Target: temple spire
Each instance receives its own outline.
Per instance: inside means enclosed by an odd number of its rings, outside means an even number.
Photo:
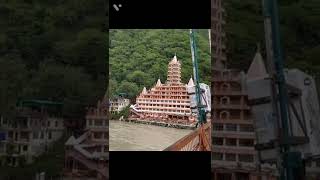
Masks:
[[[161,86],[162,84],[160,78],[158,78],[158,80],[156,84],[156,86]]]
[[[142,93],[142,94],[146,94],[147,92],[146,87],[144,87]]]
[[[194,86],[194,82],[192,78],[192,76],[191,76],[188,83],[188,86]]]
[[[264,62],[262,57],[260,53],[260,46],[261,45],[257,44],[257,51],[253,60],[248,70],[247,76],[249,81],[250,80],[264,78],[268,76]]]

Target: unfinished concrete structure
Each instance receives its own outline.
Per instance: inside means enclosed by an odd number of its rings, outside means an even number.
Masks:
[[[320,109],[318,99],[316,84],[313,78],[305,73],[297,69],[289,69],[284,71],[288,93],[288,111],[289,125],[288,129],[295,144],[291,148],[292,151],[301,152],[302,158],[306,160],[307,163],[306,170],[307,179],[314,177],[320,178],[320,157],[314,158],[320,154]],[[267,72],[265,66],[261,57],[254,60],[250,67],[247,77],[247,84],[249,99],[252,109],[256,131],[257,139],[257,143],[264,147],[260,152],[260,157],[264,162],[275,163],[280,155],[277,148],[268,147],[279,138],[279,119],[274,114],[273,103],[272,99],[277,99],[272,97],[271,87],[272,83],[271,77]]]
[[[131,106],[131,112],[130,119],[149,119],[161,121],[175,122],[185,124],[191,124],[196,121],[196,117],[191,111],[190,107],[191,101],[187,91],[187,86],[194,86],[194,83],[191,77],[188,84],[183,84],[181,81],[181,65],[179,61],[175,55],[169,63],[168,68],[167,80],[163,85],[159,78],[157,82],[149,91],[145,87],[137,98],[135,106]]]
[[[1,116],[0,123],[0,130],[4,136],[0,142],[0,156],[3,158],[0,158],[0,165],[18,166],[26,163],[28,164],[33,162],[34,158],[40,155],[50,147],[54,142],[62,137],[64,130],[63,122],[63,118],[57,114],[53,115],[48,113],[45,108],[27,107],[18,107],[16,114],[12,119],[7,119]],[[27,102],[34,105],[37,104],[47,104],[52,102],[36,101],[29,101]]]
[[[65,144],[65,164],[64,173],[66,178],[89,179],[97,179],[104,180],[109,179],[108,169],[109,165],[108,166],[109,159],[108,140],[109,136],[108,131],[108,112],[107,97],[105,96],[103,100],[98,102],[96,108],[90,108],[86,116],[86,132],[82,135],[76,138],[72,135]]]

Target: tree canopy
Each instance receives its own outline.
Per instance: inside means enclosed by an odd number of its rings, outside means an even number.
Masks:
[[[147,30],[135,30],[110,30],[109,39],[110,44],[109,51],[110,56],[109,61],[110,78],[109,83],[110,96],[116,96],[120,93],[127,93],[129,98],[134,99],[138,93],[142,91],[143,87],[150,88],[155,84],[158,78],[160,78],[163,84],[167,78],[167,67],[169,62],[173,57],[176,54],[182,65],[182,82],[187,83],[190,77],[193,76],[192,62],[190,44],[189,30],[182,30],[178,29],[174,30],[163,30],[159,29]],[[210,84],[211,60],[210,50],[207,30],[197,30],[196,39],[198,54],[200,81],[209,85]]]
[[[299,68],[315,76],[320,76],[320,63],[319,59],[320,55],[320,13],[320,5],[317,0],[311,0],[307,1],[301,0],[283,0],[279,2],[279,11],[282,45],[284,52],[286,66],[292,68]],[[229,0],[225,4],[227,15],[226,19],[227,43],[228,62],[230,67],[241,69],[245,68],[248,69],[256,50],[257,43],[263,45],[265,44],[264,35],[264,25],[261,1],[251,1]],[[265,54],[265,49],[262,47],[262,53]]]
[[[302,0],[280,0],[279,3],[279,11],[281,38],[282,46],[284,54],[284,62],[287,68],[298,68],[313,76],[316,80],[319,94],[320,96],[320,63],[319,59],[320,55],[320,4],[318,0],[310,0],[306,1]],[[248,69],[256,50],[257,43],[263,45],[265,44],[264,35],[264,25],[262,9],[262,4],[260,0],[254,1],[228,0],[230,1],[225,1],[225,7],[227,14],[226,21],[227,45],[228,63],[229,67],[245,70]],[[264,45],[262,48],[262,53],[266,58]]]
[[[48,1],[34,0],[16,1],[0,0],[0,96],[0,114],[4,115],[9,113],[13,110],[18,99],[39,99],[57,101],[64,103],[64,115],[71,115],[82,116],[85,112],[85,106],[95,105],[98,99],[102,98],[106,90],[106,84],[107,68],[106,64],[108,55],[107,50],[107,19],[106,14],[108,6],[106,1],[102,0],[64,0]]]

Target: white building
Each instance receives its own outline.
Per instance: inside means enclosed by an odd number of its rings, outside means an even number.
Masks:
[[[130,105],[130,100],[125,98],[117,98],[110,100],[110,102],[109,110],[112,114],[117,113],[118,113],[123,110],[123,109],[129,105]]]
[[[59,117],[51,117],[45,112],[23,107],[18,109],[16,116],[12,119],[9,120],[4,118],[0,118],[0,130],[1,134],[0,143],[0,158],[0,165],[18,166],[22,163],[32,163],[34,158],[44,152],[55,141],[61,138],[63,134],[64,127],[63,123],[63,119]]]

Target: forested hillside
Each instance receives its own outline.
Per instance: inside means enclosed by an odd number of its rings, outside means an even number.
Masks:
[[[106,86],[107,36],[107,21],[106,12],[108,7],[106,1],[102,0],[57,0],[53,1],[33,0],[15,1],[17,0],[0,0],[0,112],[3,116],[11,113],[19,99],[35,99],[59,101],[64,103],[64,115],[72,115],[83,116],[85,110],[85,106],[96,104],[97,100],[101,98],[105,92]]]
[[[189,30],[111,30],[109,38],[110,43],[109,52],[110,56],[109,61],[110,78],[109,85],[109,91],[112,96],[116,96],[120,93],[126,93],[130,99],[134,99],[137,94],[142,91],[143,87],[150,88],[155,84],[158,78],[160,78],[162,83],[164,83],[167,77],[167,67],[169,62],[173,57],[176,54],[182,65],[182,82],[187,83],[192,74],[193,75],[192,62],[190,44]],[[198,30],[197,33],[196,39],[198,51],[200,75],[200,81],[210,85],[211,63],[211,59],[209,45],[208,34],[208,30]]]
[[[281,34],[286,66],[292,68],[299,68],[315,76],[320,80],[320,7],[319,0],[280,0],[279,12],[281,27]],[[247,70],[253,58],[256,48],[256,43],[260,43],[263,48],[265,44],[264,37],[264,30],[261,0],[252,0],[248,1],[236,0],[230,0],[224,1],[227,13],[226,22],[228,55],[229,65],[231,67]],[[265,53],[263,50],[263,54],[265,58]]]

